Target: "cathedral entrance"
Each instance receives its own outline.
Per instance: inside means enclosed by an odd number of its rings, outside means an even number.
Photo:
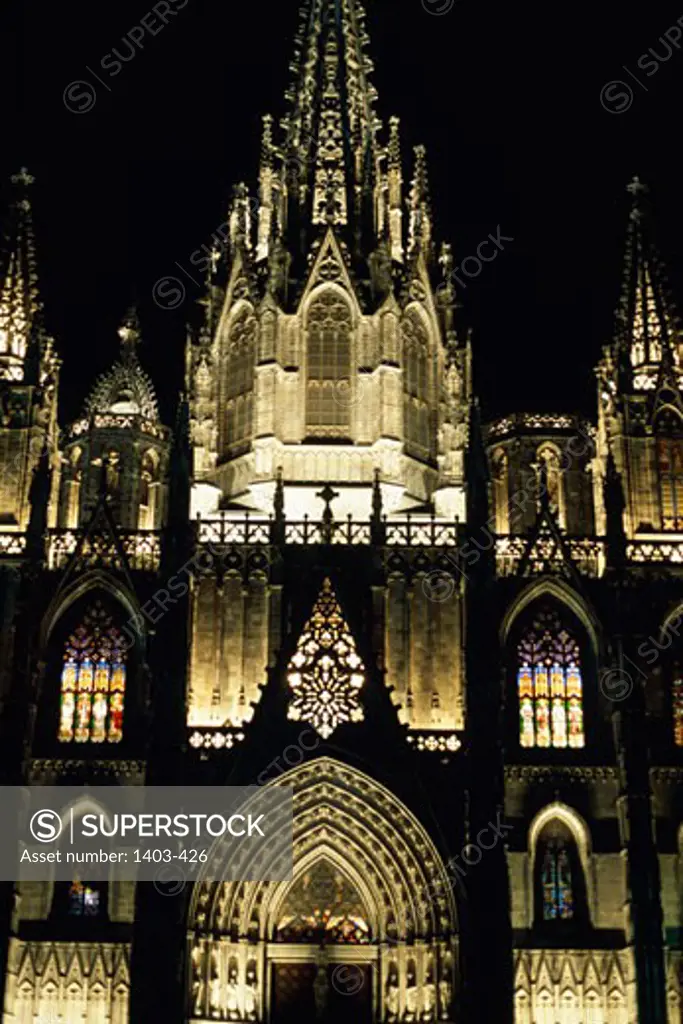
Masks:
[[[256,1021],[262,1024],[333,1024],[413,1021],[452,1022],[456,975],[457,941],[453,895],[444,866],[427,832],[400,801],[369,777],[330,758],[320,758],[289,773],[276,783],[292,786],[294,797],[294,869],[291,881],[198,882],[194,890],[189,923],[188,1017],[192,1022],[227,1021]]]
[[[377,960],[376,950],[372,948],[368,913],[361,896],[348,877],[326,858],[321,858],[290,888],[279,911],[279,918],[270,952],[273,974],[272,978],[271,1021],[275,1024],[292,1022],[338,1021],[347,1020],[350,1010],[358,1024],[369,1024],[372,1020],[373,968]]]
[[[323,1020],[331,1024],[346,1024],[350,1019],[356,1024],[371,1024],[372,1018],[371,994],[372,988],[371,967],[366,964],[348,965],[349,973],[343,975],[349,991],[342,991],[336,979],[340,969],[330,964],[325,966],[312,964],[283,963],[274,965],[273,992],[271,1022],[275,1024],[313,1024]]]

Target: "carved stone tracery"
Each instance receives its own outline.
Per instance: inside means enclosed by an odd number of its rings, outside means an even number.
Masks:
[[[294,788],[294,878],[292,882],[197,883],[190,913],[193,973],[190,990],[200,995],[204,1017],[211,1018],[210,994],[212,977],[227,979],[231,958],[244,979],[249,951],[261,963],[266,963],[268,943],[294,940],[299,949],[306,948],[307,928],[317,932],[309,951],[313,958],[321,938],[332,959],[338,946],[357,945],[354,962],[370,964],[384,1002],[383,1020],[448,1020],[454,987],[455,912],[450,881],[430,838],[409,811],[388,791],[360,772],[327,758],[321,758],[284,776],[281,782]],[[294,894],[310,890],[310,878],[330,878],[332,906],[302,917],[305,900],[291,901]],[[219,1015],[229,1020],[224,987]],[[264,991],[260,991],[260,1013],[265,1014]],[[244,1001],[239,1012],[246,1013]]]

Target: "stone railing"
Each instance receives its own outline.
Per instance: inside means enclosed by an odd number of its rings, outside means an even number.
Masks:
[[[84,418],[75,422],[70,429],[70,437],[76,439],[91,429],[132,430],[163,440],[168,438],[170,431],[162,425],[135,413],[97,413],[90,419]]]
[[[493,422],[486,426],[485,431],[486,440],[490,442],[515,433],[538,432],[572,432],[593,438],[595,434],[595,428],[591,423],[576,415],[566,414],[517,413]]]
[[[349,520],[327,523],[306,518],[301,521],[285,521],[278,538],[288,545],[311,545],[368,546],[375,541],[386,547],[457,548],[464,541],[460,525],[431,518],[408,516],[401,520],[384,521],[378,529],[370,523]],[[275,542],[274,520],[246,516],[239,518],[221,517],[197,522],[197,540],[200,545],[227,548],[238,546],[268,547]],[[117,537],[131,569],[154,572],[160,567],[161,533],[157,531],[119,531]],[[683,539],[641,539],[627,543],[627,561],[633,565],[683,565]],[[565,541],[576,568],[583,575],[594,578],[602,576],[606,565],[606,545],[603,538],[567,537]],[[528,536],[500,535],[496,539],[496,558],[498,575],[504,577],[516,574],[529,542]],[[82,530],[55,529],[48,532],[48,565],[50,569],[64,568],[76,550]],[[85,538],[81,554],[86,565],[115,564],[120,555],[112,538],[101,533]],[[539,537],[535,543],[532,571],[544,571],[544,567],[559,562],[560,555],[553,537]],[[14,531],[0,531],[0,559],[22,558],[26,550],[26,534]]]
[[[605,545],[603,540],[591,538],[574,538],[566,537],[565,541],[571,560],[580,574],[593,578],[601,577],[605,568]],[[526,552],[529,544],[529,536],[497,536],[496,543],[496,559],[498,575],[503,577],[515,575]],[[560,568],[562,554],[554,538],[550,536],[542,536],[535,541],[530,567],[531,573],[541,573],[549,569]]]
[[[639,540],[628,543],[627,548],[627,558],[631,563],[683,565],[683,540],[666,540],[658,539],[650,541]]]
[[[271,518],[254,518],[247,514],[238,519],[223,514],[216,518],[198,520],[198,540],[200,544],[226,548],[233,545],[262,546],[272,544],[278,535],[286,544],[306,546],[324,544],[351,546],[370,545],[378,537],[380,543],[388,547],[444,547],[457,545],[459,524],[432,517],[414,517],[407,515],[399,520],[390,520],[385,517],[379,526],[368,521],[361,522],[351,519],[327,522],[306,517],[299,521],[286,520],[280,525]]]
[[[117,539],[125,556],[130,569],[153,572],[158,570],[160,562],[161,544],[161,534],[157,531],[119,531],[117,535]],[[112,537],[108,535],[97,533],[84,538],[80,553],[80,557],[86,566],[115,565],[120,558],[119,551]],[[48,565],[51,570],[65,567],[76,551],[83,531],[58,529],[50,531],[48,542]]]

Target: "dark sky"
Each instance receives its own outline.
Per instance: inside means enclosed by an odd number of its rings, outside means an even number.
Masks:
[[[673,48],[668,61],[638,60],[652,48],[659,58],[668,57],[662,37],[683,11],[667,4],[625,5],[607,0],[569,5],[491,4],[487,0],[367,0],[380,114],[401,116],[405,156],[418,141],[427,144],[437,237],[453,240],[458,261],[498,228],[514,240],[460,295],[475,333],[475,374],[486,417],[521,408],[594,410],[594,367],[616,304],[627,207],[626,181],[638,172],[652,187],[661,247],[683,307],[683,257],[678,243],[683,219],[680,133],[683,51]],[[5,9],[0,84],[3,87],[1,170],[4,178],[24,162],[39,179],[33,192],[48,322],[65,360],[62,392],[63,415],[75,416],[92,379],[117,353],[116,326],[133,298],[140,302],[145,342],[141,357],[163,393],[167,418],[181,383],[184,324],[197,292],[188,279],[188,303],[174,312],[159,310],[151,299],[154,281],[177,272],[176,261],[192,272],[189,257],[223,222],[233,182],[255,183],[262,112],[282,113],[296,21],[296,1],[249,3],[234,0],[191,0],[114,78],[100,67],[114,48],[151,8],[151,2],[71,0],[69,4],[25,2],[21,8]],[[78,79],[95,86],[95,104],[87,113],[70,113],[63,101],[65,89]],[[630,101],[622,85],[600,92],[613,79],[632,87]]]

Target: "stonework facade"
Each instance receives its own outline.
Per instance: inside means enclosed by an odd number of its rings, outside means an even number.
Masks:
[[[256,188],[235,187],[227,246],[208,262],[203,322],[189,329],[184,390],[173,426],[162,423],[135,310],[122,322],[120,358],[92,388],[80,420],[59,426],[57,412],[60,360],[44,326],[31,215],[32,179],[24,170],[13,178],[0,285],[0,754],[3,784],[291,785],[294,793],[294,871],[291,883],[196,883],[173,895],[111,876],[106,883],[4,885],[1,907],[5,1024],[149,1021],[439,1021],[466,1024],[676,1024],[680,1023],[683,836],[683,359],[678,321],[655,245],[645,186],[633,181],[622,292],[613,339],[596,357],[596,420],[520,411],[483,425],[472,381],[472,344],[456,301],[451,247],[436,242],[424,150],[418,146],[406,187],[398,118],[379,122],[361,0],[305,0],[284,118],[266,117]]]

